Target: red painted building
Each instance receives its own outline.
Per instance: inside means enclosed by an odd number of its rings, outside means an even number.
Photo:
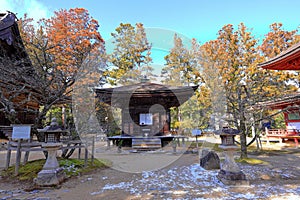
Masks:
[[[263,105],[267,107],[275,110],[276,109],[283,110],[286,126],[287,130],[300,130],[300,93],[294,93],[296,94],[291,94],[287,96],[282,97],[282,98],[267,102],[264,102]],[[273,70],[300,70],[300,42],[284,51],[275,57],[263,63],[258,65],[264,69]]]
[[[271,59],[267,61],[260,64],[258,65],[264,69],[275,70],[300,70],[300,43],[298,43],[284,51],[278,55]]]

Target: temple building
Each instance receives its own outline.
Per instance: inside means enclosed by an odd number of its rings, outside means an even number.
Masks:
[[[264,69],[273,70],[300,70],[300,43],[297,43],[273,58],[258,65],[259,66]]]
[[[281,98],[270,101],[261,103],[265,107],[276,110],[283,110],[284,117],[287,130],[300,130],[300,93],[296,93],[285,96]],[[269,60],[258,65],[260,67],[264,69],[273,70],[300,70],[300,43],[297,43],[281,53],[275,57]]]
[[[8,109],[11,113],[13,109],[13,111],[17,113],[17,117],[21,123],[33,124],[36,116],[35,110],[39,110],[39,104],[34,101],[26,101],[28,97],[27,91],[29,90],[37,96],[38,92],[28,85],[26,78],[30,78],[35,72],[29,57],[25,49],[19,30],[17,22],[17,18],[14,13],[10,12],[6,12],[4,13],[0,13],[0,69],[1,73],[0,78],[0,94],[3,95],[0,100],[1,102],[0,106],[0,125],[10,125],[10,121],[1,110],[2,109]],[[9,109],[9,105],[9,101],[12,101],[14,104],[14,108]],[[22,76],[20,76],[20,72],[22,72]],[[34,111],[32,112],[28,112],[28,110]],[[2,105],[6,105],[6,108]]]
[[[140,83],[112,88],[100,88],[96,89],[96,94],[99,101],[107,104],[113,107],[120,108],[122,113],[121,130],[121,134],[118,138],[125,137],[130,140],[136,137],[162,137],[170,134],[170,108],[174,107],[178,107],[188,100],[194,93],[198,86],[181,86],[179,87],[169,86],[153,83],[143,79]],[[171,141],[172,137],[169,138]]]

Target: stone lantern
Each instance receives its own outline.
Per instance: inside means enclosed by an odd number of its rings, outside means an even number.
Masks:
[[[65,178],[65,173],[63,169],[64,168],[59,167],[59,164],[56,157],[57,151],[58,150],[62,147],[62,143],[60,142],[59,141],[59,137],[55,136],[62,132],[63,131],[59,128],[55,118],[53,118],[49,127],[42,129],[37,130],[42,133],[47,133],[47,135],[46,139],[44,143],[42,143],[42,147],[48,152],[48,155],[45,163],[42,170],[39,172],[37,177],[34,181],[37,185],[42,186],[53,186],[57,185],[62,182]],[[52,134],[53,140],[49,140],[51,137],[48,136]]]
[[[221,143],[218,147],[224,150],[225,159],[224,163],[221,164],[221,169],[218,174],[217,176],[219,180],[225,184],[232,185],[249,185],[249,181],[246,178],[245,174],[241,171],[239,167],[235,162],[234,158],[234,154],[238,148],[234,141],[234,137],[240,133],[240,131],[239,130],[225,127],[220,131],[217,133],[220,135],[221,139]]]

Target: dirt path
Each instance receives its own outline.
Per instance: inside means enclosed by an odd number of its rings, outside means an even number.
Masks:
[[[184,154],[177,160],[162,169],[154,171],[144,171],[141,173],[128,173],[110,168],[96,171],[93,173],[72,178],[63,183],[60,188],[52,189],[34,190],[29,192],[23,191],[28,186],[12,181],[5,183],[0,178],[0,199],[41,199],[45,200],[60,199],[85,200],[94,199],[121,199],[206,199],[300,199],[300,150],[296,149],[290,149],[292,150],[277,152],[252,153],[248,156],[266,161],[266,164],[254,165],[239,164],[242,170],[246,175],[250,182],[250,186],[246,187],[233,187],[227,186],[218,181],[216,177],[218,170],[206,171],[199,166],[199,159],[197,154]],[[160,154],[161,159],[165,159],[173,155],[165,154]],[[136,154],[131,158],[136,159]]]

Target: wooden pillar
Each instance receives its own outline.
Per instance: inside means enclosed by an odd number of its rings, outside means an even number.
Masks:
[[[124,113],[124,109],[122,109],[121,114],[121,135],[123,132],[123,130],[125,134],[124,127],[125,129],[124,123],[125,125],[125,118],[124,120],[125,114]]]
[[[9,140],[7,149],[6,164],[5,169],[7,170],[9,168],[11,156],[11,143],[10,145],[11,141],[10,142]]]
[[[267,141],[267,145],[270,145],[268,134],[268,129],[269,128],[265,127],[265,132]]]
[[[92,140],[92,150],[91,154],[92,152],[91,159],[91,164],[93,167],[94,163],[94,159],[95,145],[95,138],[93,135]]]
[[[15,175],[18,175],[19,171],[19,169],[21,158],[21,139],[18,139],[17,148],[16,158],[15,171]]]
[[[28,162],[29,156],[30,151],[26,151],[24,157],[23,163],[24,165]]]
[[[164,112],[165,113],[160,113],[160,118],[159,122],[160,126],[160,130],[159,130],[163,135],[165,131],[164,129],[164,126],[166,122],[167,116],[166,118],[166,113]]]
[[[171,123],[171,117],[170,108],[168,108],[167,111],[167,116],[168,130],[167,129],[168,133],[170,131]]]
[[[131,125],[130,121],[131,122],[129,110],[126,108],[124,109],[122,109],[122,117],[121,122],[122,120],[121,124],[122,124],[121,128],[122,126],[122,131],[126,134],[133,134],[132,131]]]
[[[88,155],[88,148],[86,145],[85,150],[85,158],[84,167],[87,167]]]
[[[78,148],[78,159],[81,159],[81,148],[82,147]],[[81,145],[80,143],[79,145]]]

